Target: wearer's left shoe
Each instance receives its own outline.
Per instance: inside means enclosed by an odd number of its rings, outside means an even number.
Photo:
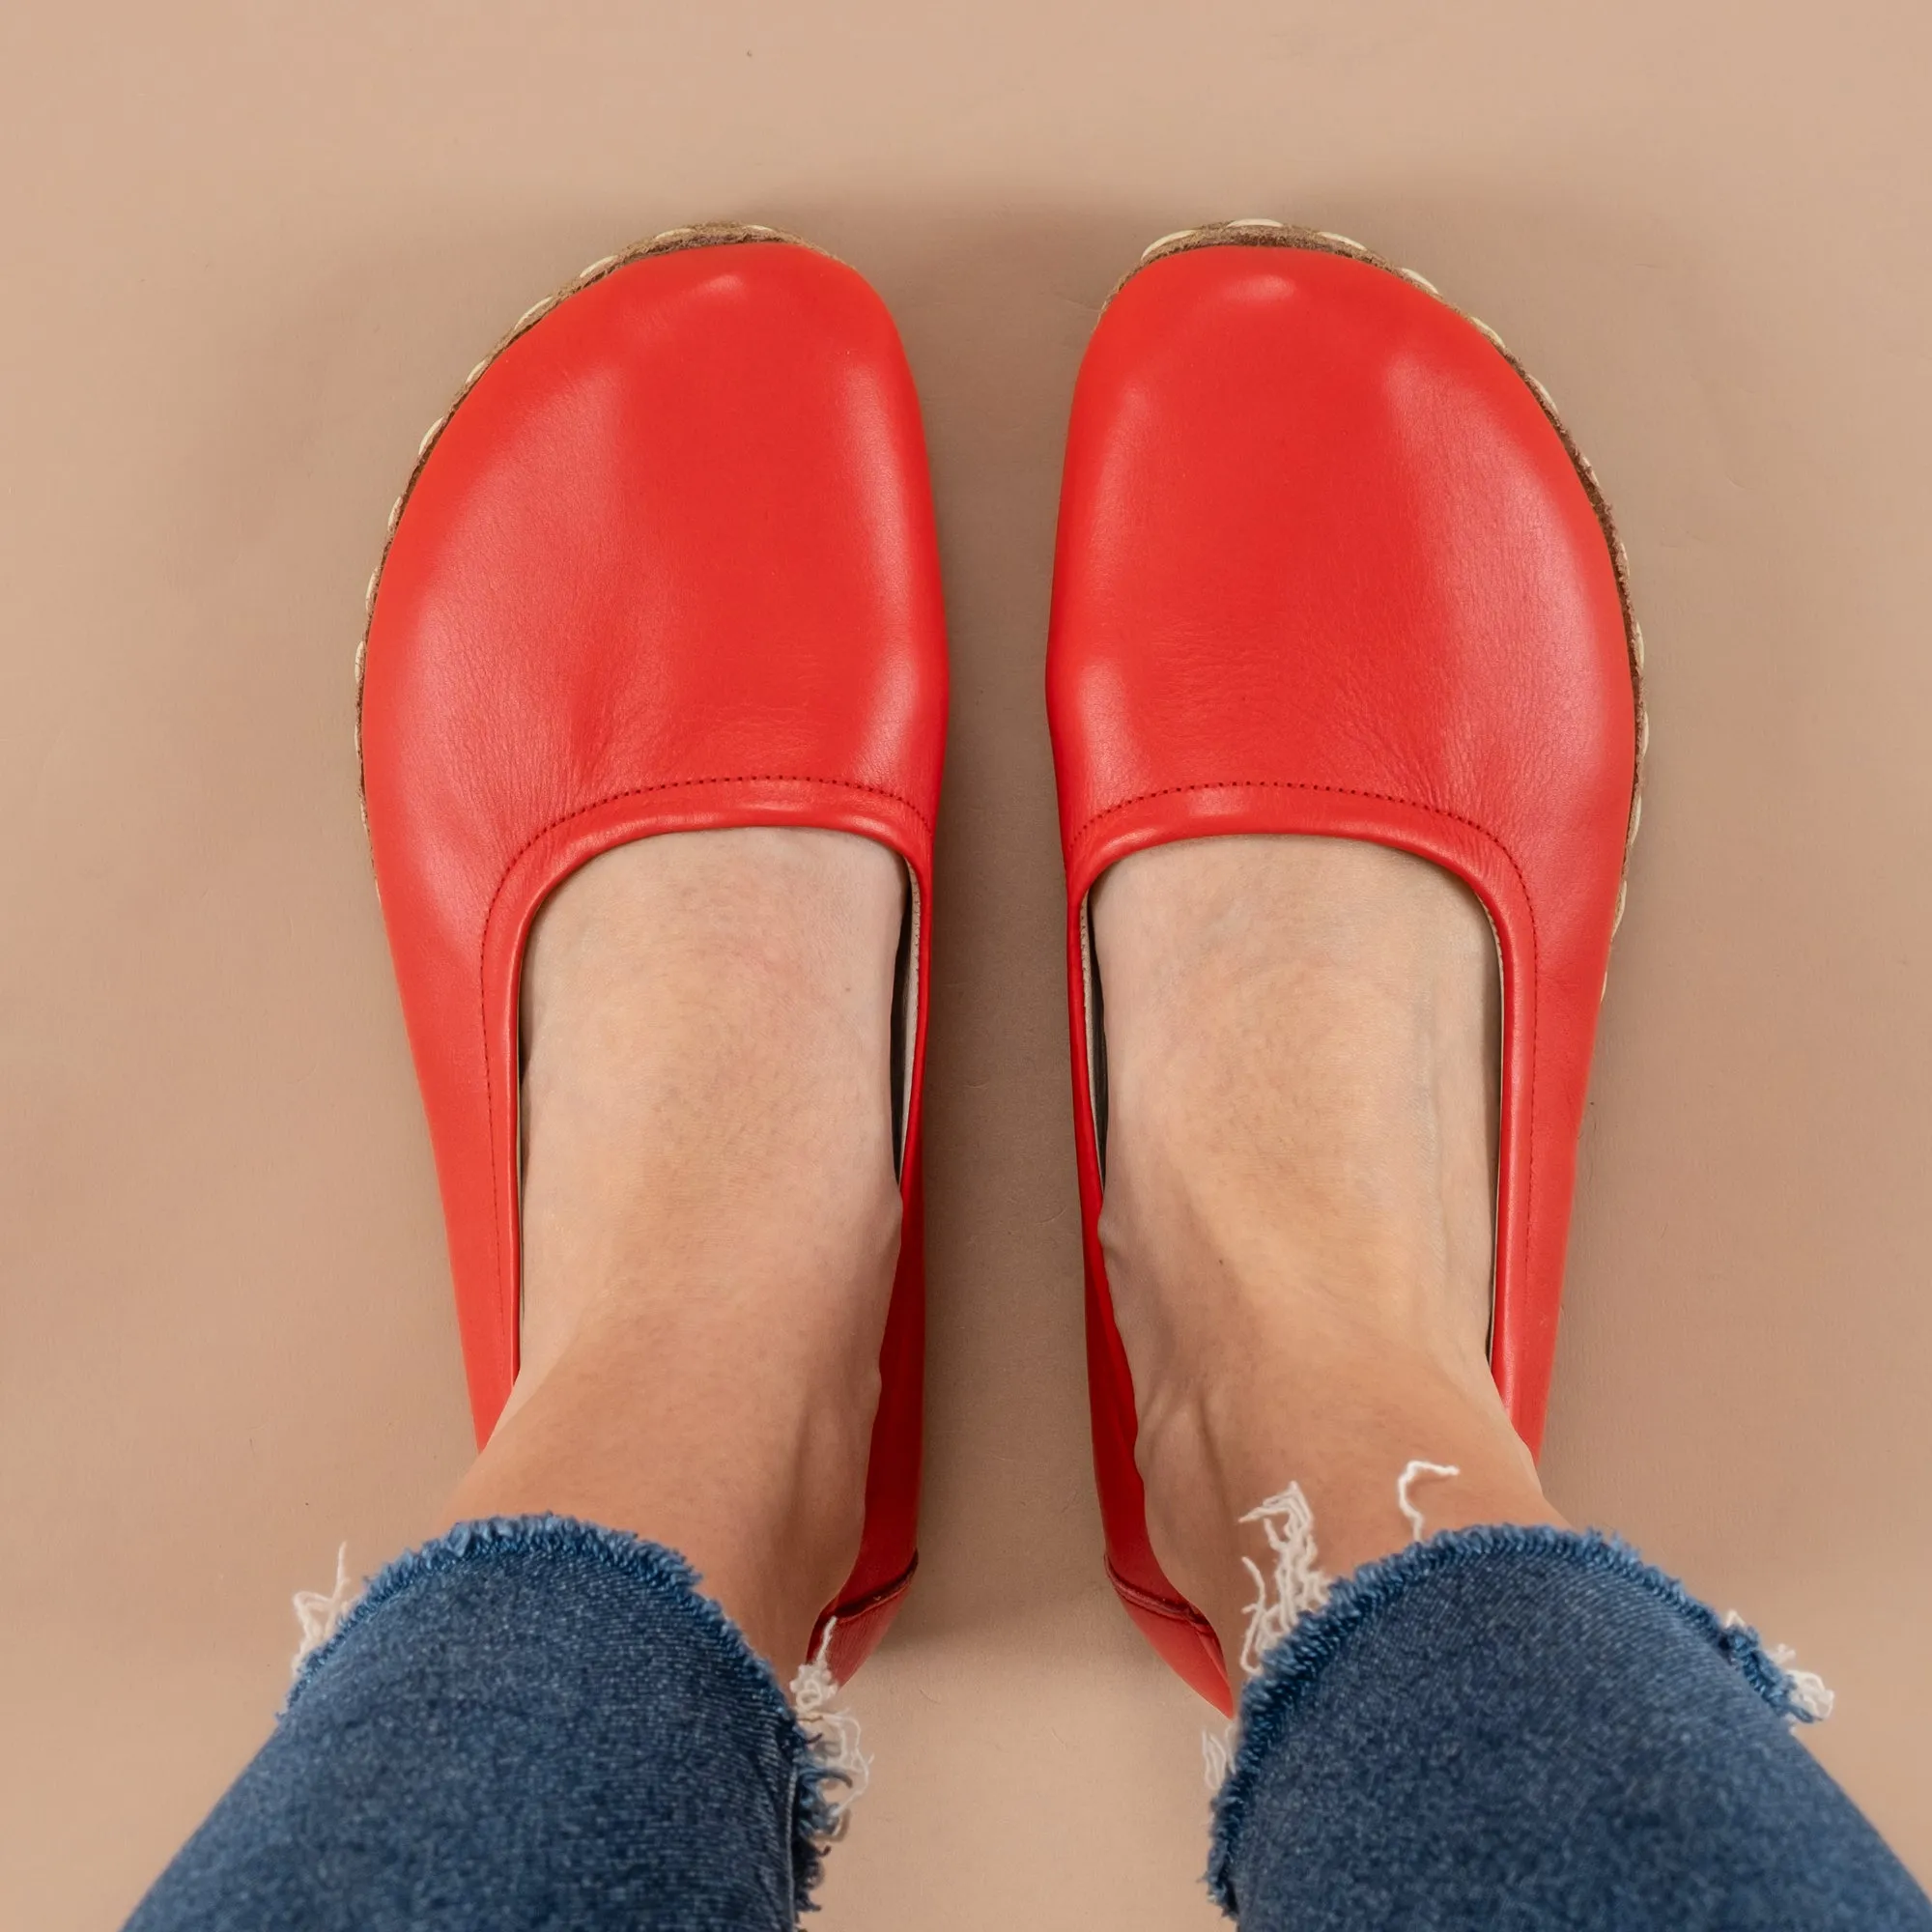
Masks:
[[[1164,1576],[1148,1541],[1132,1378],[1116,1327],[1098,1232],[1105,1155],[1105,992],[1087,928],[1088,895],[1110,865],[1153,844],[1229,833],[1364,838],[1431,859],[1466,884],[1490,913],[1502,965],[1504,1039],[1491,1361],[1513,1424],[1533,1450],[1540,1439],[1553,1356],[1576,1154],[1601,992],[1636,811],[1641,640],[1625,597],[1623,556],[1597,483],[1540,389],[1489,330],[1348,239],[1258,220],[1191,231],[1156,242],[1100,319],[1077,381],[1061,508],[1047,677],[1068,895],[1068,971],[1094,1453],[1111,1577],[1131,1616],[1179,1674],[1226,1709],[1231,1692],[1214,1631]]]
[[[601,851],[655,834],[757,825],[818,827],[869,837],[899,855],[908,870],[893,1093],[903,1201],[900,1254],[884,1340],[861,1552],[819,1632],[836,1619],[825,1662],[843,1681],[875,1644],[909,1584],[915,1563],[923,1406],[923,1312],[920,1129],[934,838],[948,682],[935,537],[918,401],[895,329],[878,296],[849,268],[770,228],[710,226],[673,231],[598,265],[525,317],[425,440],[371,595],[359,709],[364,795],[376,873],[439,1171],[476,1436],[487,1439],[509,1395],[519,1360],[521,1147],[519,991],[526,940],[547,895]]]

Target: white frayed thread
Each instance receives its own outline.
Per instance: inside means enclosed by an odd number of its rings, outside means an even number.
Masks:
[[[1303,1616],[1323,1606],[1336,1580],[1319,1568],[1312,1509],[1298,1484],[1292,1481],[1286,1490],[1238,1519],[1241,1523],[1261,1522],[1275,1556],[1272,1577],[1264,1577],[1259,1565],[1245,1556],[1241,1559],[1256,1586],[1256,1600],[1247,1607],[1249,1618],[1239,1662],[1244,1677],[1258,1675],[1265,1653],[1284,1640]]]
[[[1818,1673],[1795,1667],[1795,1649],[1782,1644],[1770,1647],[1769,1656],[1785,1674],[1789,1688],[1790,1703],[1813,1721],[1822,1721],[1832,1715],[1835,1702],[1835,1694]]]
[[[1820,1722],[1830,1718],[1835,1706],[1835,1694],[1817,1672],[1796,1668],[1796,1651],[1791,1645],[1764,1645],[1765,1653],[1786,1677],[1788,1702],[1809,1721]],[[1724,1629],[1748,1628],[1747,1621],[1734,1607],[1724,1613],[1721,1622]]]
[[[1324,1606],[1337,1580],[1320,1568],[1312,1509],[1298,1483],[1291,1482],[1287,1489],[1238,1519],[1242,1523],[1261,1522],[1274,1554],[1272,1575],[1267,1577],[1254,1560],[1241,1558],[1257,1589],[1250,1605],[1239,1663],[1245,1678],[1258,1675],[1267,1653],[1287,1637],[1303,1617]],[[1424,1535],[1424,1517],[1409,1497],[1413,1483],[1422,1476],[1447,1477],[1460,1474],[1460,1467],[1417,1459],[1406,1464],[1396,1484],[1396,1499],[1416,1542]],[[1232,1723],[1220,1736],[1206,1730],[1202,1735],[1204,1779],[1210,1794],[1217,1792],[1229,1774],[1236,1743],[1236,1726]]]
[[[833,1676],[828,1662],[830,1644],[838,1619],[827,1622],[817,1653],[799,1667],[788,1691],[798,1722],[808,1737],[813,1760],[823,1771],[842,1782],[842,1795],[826,1794],[831,1822],[828,1837],[834,1841],[844,1834],[851,1805],[868,1789],[871,1760],[861,1748],[860,1719],[850,1711],[833,1707],[841,1688]]]
[[[1241,1559],[1256,1586],[1256,1601],[1251,1604],[1239,1664],[1245,1677],[1257,1675],[1266,1653],[1282,1641],[1304,1616],[1324,1605],[1336,1580],[1319,1568],[1312,1509],[1298,1484],[1292,1481],[1286,1490],[1238,1519],[1243,1523],[1262,1522],[1275,1556],[1272,1578],[1264,1577],[1260,1566],[1246,1556]],[[1413,1485],[1420,1477],[1455,1477],[1461,1467],[1416,1459],[1406,1463],[1396,1483],[1396,1502],[1410,1529],[1410,1542],[1421,1541],[1425,1531],[1425,1516],[1410,1498]]]
[[[1312,1509],[1298,1483],[1291,1482],[1286,1490],[1238,1519],[1241,1523],[1261,1522],[1275,1555],[1271,1577],[1250,1557],[1241,1559],[1256,1586],[1256,1600],[1247,1606],[1248,1618],[1239,1662],[1244,1677],[1258,1675],[1266,1655],[1288,1636],[1303,1617],[1324,1606],[1337,1580],[1320,1568]],[[1424,1535],[1425,1518],[1411,1500],[1410,1491],[1417,1478],[1459,1476],[1460,1467],[1418,1459],[1406,1463],[1396,1483],[1396,1501],[1416,1542]],[[1227,1779],[1237,1744],[1237,1724],[1232,1723],[1219,1735],[1204,1730],[1201,1741],[1205,1783],[1211,1796]]]
[[[1453,1477],[1461,1474],[1459,1465],[1445,1465],[1423,1460],[1412,1460],[1404,1468],[1396,1486],[1398,1507],[1409,1526],[1411,1543],[1422,1541],[1425,1529],[1425,1520],[1422,1511],[1411,1502],[1410,1492],[1413,1484],[1419,1476]]]
[[[291,1666],[291,1679],[298,1676],[304,1662],[333,1636],[362,1593],[359,1585],[351,1581],[346,1569],[346,1542],[338,1547],[334,1585],[328,1593],[301,1590],[293,1594],[292,1605],[301,1634]]]

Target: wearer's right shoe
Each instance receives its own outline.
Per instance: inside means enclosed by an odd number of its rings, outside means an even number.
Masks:
[[[877,295],[850,269],[768,228],[680,229],[600,264],[526,316],[425,440],[372,593],[359,714],[364,793],[377,877],[438,1166],[476,1434],[486,1440],[508,1398],[520,1356],[520,985],[525,942],[543,900],[575,869],[610,848],[655,834],[754,825],[819,827],[870,837],[900,856],[908,873],[894,1092],[878,1097],[895,1116],[904,1208],[857,1566],[819,1625],[838,1620],[825,1662],[843,1681],[875,1644],[912,1577],[921,1460],[923,1328],[920,1118],[929,960],[932,841],[943,750],[947,675],[935,537],[918,402],[895,327]]]
[[[1089,936],[1087,898],[1107,867],[1156,843],[1226,834],[1297,834],[1370,839],[1428,858],[1469,885],[1494,924],[1502,974],[1504,1042],[1491,1361],[1514,1425],[1532,1449],[1540,1439],[1553,1353],[1575,1165],[1596,1018],[1636,811],[1641,638],[1627,607],[1622,555],[1601,495],[1544,395],[1489,330],[1344,238],[1252,221],[1189,232],[1158,242],[1106,308],[1082,364],[1069,430],[1055,574],[1047,682],[1068,893],[1068,961],[1094,1451],[1111,1577],[1132,1617],[1181,1676],[1226,1709],[1231,1690],[1214,1632],[1165,1577],[1148,1541],[1132,1378],[1115,1324],[1098,1233],[1106,1137],[1104,993]]]

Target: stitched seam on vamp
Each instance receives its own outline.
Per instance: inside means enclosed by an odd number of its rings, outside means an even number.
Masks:
[[[1495,843],[1509,861],[1527,900],[1527,889],[1520,870],[1505,842],[1484,824],[1451,809],[1364,788],[1304,781],[1243,779],[1231,781],[1203,781],[1166,786],[1127,798],[1091,814],[1074,836],[1076,844],[1102,819],[1156,798],[1187,792],[1255,788],[1291,789],[1362,798],[1437,814],[1471,828]]]
[[[1365,799],[1435,814],[1467,827],[1493,843],[1511,867],[1523,899],[1532,943],[1531,977],[1534,981],[1540,971],[1540,943],[1533,899],[1522,871],[1506,842],[1485,825],[1453,810],[1362,788],[1292,781],[1241,780],[1199,781],[1163,787],[1125,799],[1088,816],[1071,842],[1077,845],[1102,819],[1150,801],[1185,792],[1255,788],[1289,789]],[[1525,1105],[1523,1219],[1526,1231],[1533,1221],[1535,1150],[1534,1120],[1536,1053],[1540,1019],[1540,999],[1532,998],[1529,1052],[1532,1076],[1527,1084]]]
[[[641,796],[654,792],[731,783],[799,783],[841,786],[891,799],[910,810],[930,837],[934,827],[916,804],[894,790],[856,780],[809,775],[765,773],[702,777],[626,788],[575,808],[543,826],[523,844],[506,865],[492,899],[492,909],[511,871],[529,849],[560,826],[580,816],[625,798]]]
[[[532,834],[505,865],[487,908],[478,952],[479,1036],[485,1075],[486,1131],[489,1137],[492,1189],[493,1262],[497,1282],[501,1276],[501,1223],[493,1210],[497,1187],[497,1145],[494,1133],[494,1087],[489,1049],[489,1027],[484,968],[487,937],[501,892],[526,854],[554,831],[574,819],[621,800],[669,790],[736,783],[800,783],[840,786],[887,798],[910,810],[929,838],[934,837],[933,825],[916,804],[891,789],[849,779],[830,779],[795,774],[758,774],[698,778],[632,787],[601,797],[556,817]]]

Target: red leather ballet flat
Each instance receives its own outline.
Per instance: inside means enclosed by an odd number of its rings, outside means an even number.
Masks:
[[[915,1569],[924,1335],[920,1113],[928,981],[932,837],[941,775],[947,679],[942,606],[924,446],[914,386],[888,311],[857,272],[769,229],[709,227],[675,231],[601,264],[526,316],[426,439],[376,579],[361,666],[360,739],[365,805],[377,877],[437,1160],[476,1435],[487,1438],[510,1392],[519,1355],[520,970],[533,916],[564,876],[605,850],[656,833],[756,825],[812,826],[866,835],[900,855],[910,879],[901,985],[899,1135],[904,1234],[883,1349],[861,1554],[835,1605],[829,1666],[846,1678],[881,1635]]]
[[[1222,833],[1303,834],[1369,839],[1422,855],[1466,882],[1490,913],[1501,956],[1505,1031],[1491,1360],[1514,1425],[1533,1449],[1541,1436],[1554,1345],[1578,1131],[1602,986],[1636,815],[1641,643],[1627,599],[1622,553],[1593,476],[1540,390],[1489,330],[1344,238],[1243,222],[1166,238],[1119,290],[1098,326],[1078,377],[1065,469],[1048,658],[1048,693],[1068,893],[1068,961],[1094,1452],[1111,1576],[1129,1612],[1161,1655],[1206,1697],[1230,1708],[1228,1674],[1211,1628],[1164,1577],[1148,1542],[1130,1372],[1116,1329],[1096,1227],[1104,1179],[1104,1039],[1085,907],[1105,868],[1140,848]]]

